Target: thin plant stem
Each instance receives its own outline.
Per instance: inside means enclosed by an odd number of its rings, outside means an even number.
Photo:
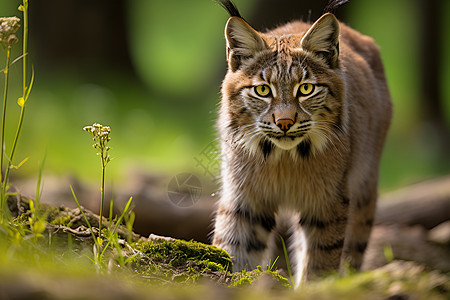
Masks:
[[[95,236],[93,229],[80,204],[73,189],[71,185],[70,186],[70,190],[71,188],[72,195],[77,205],[85,220],[85,221],[89,228],[93,239],[96,246],[98,250],[97,253],[97,257],[95,258],[96,262],[100,262],[100,246],[99,242]]]
[[[10,53],[11,48],[12,47],[8,46],[6,52],[6,64],[4,72],[5,74],[5,83],[3,103],[2,122],[1,148],[0,167],[0,178],[3,178],[3,165],[4,149],[5,131],[6,109],[9,80]],[[3,217],[5,206],[5,192],[6,186],[2,182],[2,187],[0,205],[2,219],[3,221]]]
[[[111,231],[111,235],[114,235],[116,232],[126,214],[129,212],[131,203],[133,198],[131,197],[130,197],[124,208],[124,209],[121,215],[117,221],[112,232]],[[102,252],[102,255],[104,255],[104,253],[111,242],[113,240],[110,238],[104,248]]]
[[[293,277],[290,266],[289,258],[285,242],[282,236],[280,234],[280,238],[282,243],[283,252],[285,256],[285,259],[287,267],[288,275],[291,282],[291,283],[295,282],[293,281]]]
[[[4,71],[5,75],[5,83],[4,94],[3,103],[2,122],[2,126],[1,147],[0,168],[1,172],[3,178],[3,160],[4,152],[3,154],[4,148],[5,133],[6,121],[6,110],[7,98],[9,82],[9,76],[10,56],[11,48],[9,45],[7,48],[6,57],[7,55],[6,62],[6,66]]]
[[[110,127],[106,126],[96,123],[91,126],[86,126],[82,129],[91,133],[93,137],[94,142],[93,147],[98,150],[97,155],[99,155],[101,159],[102,174],[101,179],[101,197],[99,219],[99,234],[98,238],[101,242],[101,235],[103,214],[105,182],[105,178],[106,166],[110,160],[110,156],[107,154],[110,148],[105,145],[110,140],[109,135],[110,131]]]
[[[3,188],[7,187],[6,186],[9,175],[9,172],[11,168],[17,144],[19,138],[23,123],[25,108],[26,107],[22,106],[19,118],[19,120],[12,148],[10,153],[8,165],[6,169],[4,178],[3,179]]]
[[[25,111],[25,103],[29,95],[32,83],[31,81],[30,87],[27,86],[28,62],[28,0],[23,0],[23,4],[20,6],[23,13],[23,47],[22,51],[23,67],[23,93],[22,97],[24,103],[20,104],[21,109],[17,128],[13,143],[10,154],[8,158],[9,160],[8,165],[5,171],[5,177],[4,175],[2,186],[3,190],[2,197],[4,197],[7,181],[9,176],[9,172],[13,163],[14,156],[17,144],[21,131],[23,123]]]
[[[110,223],[112,222],[113,214],[113,192],[111,192],[110,204],[109,211],[109,219],[108,219]]]
[[[40,203],[40,198],[41,194],[42,182],[43,171],[46,160],[46,153],[39,167],[38,180],[37,179],[36,190],[35,202],[36,204],[36,211],[38,211],[39,213]]]
[[[103,151],[101,156],[102,162],[102,173],[101,192],[101,200],[99,216],[99,237],[101,237],[102,222],[103,210],[104,195],[105,183],[105,166],[104,162]]]
[[[24,23],[23,32],[23,50],[22,48],[23,56],[23,98],[26,99],[27,89],[27,81],[28,59],[28,8],[28,0],[23,0],[23,25]]]

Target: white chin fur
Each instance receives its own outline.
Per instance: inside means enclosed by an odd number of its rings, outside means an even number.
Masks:
[[[271,139],[272,142],[278,147],[284,150],[289,150],[295,147],[300,143],[301,139],[299,138],[297,138],[293,140],[290,138],[282,138],[280,139]]]

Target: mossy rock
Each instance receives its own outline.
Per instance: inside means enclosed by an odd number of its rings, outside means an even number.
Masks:
[[[168,281],[180,283],[192,283],[201,278],[210,278],[224,286],[234,287],[238,288],[251,286],[260,283],[271,288],[289,288],[290,285],[288,280],[275,271],[268,270],[264,270],[259,265],[257,269],[250,271],[244,271],[231,274],[229,272],[232,268],[232,262],[230,257],[227,252],[217,247],[194,241],[189,241],[170,239],[154,239],[150,240],[142,240],[132,245],[137,250],[147,256],[148,260],[137,260],[138,267],[140,274],[155,276],[159,278],[163,278]]]
[[[136,262],[139,272],[143,274],[150,273],[155,276],[164,278],[178,282],[194,282],[203,277],[220,277],[220,273],[224,275],[232,268],[232,262],[230,256],[223,250],[213,246],[194,241],[155,239],[150,240],[141,240],[132,245],[132,247],[144,254],[148,259],[139,258]]]

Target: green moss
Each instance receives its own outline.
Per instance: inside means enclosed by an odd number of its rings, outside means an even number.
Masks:
[[[50,223],[54,225],[57,225],[68,226],[73,217],[69,216],[59,216],[50,222]]]
[[[288,288],[290,287],[289,281],[285,277],[281,276],[278,272],[274,271],[267,270],[263,270],[259,265],[257,268],[251,271],[243,271],[238,273],[234,273],[232,277],[230,287],[246,287],[251,285],[258,279],[262,276],[266,276],[266,277],[270,278],[274,285],[275,286],[283,287]]]
[[[218,272],[225,272],[231,269],[232,262],[228,254],[223,250],[213,246],[193,241],[176,240],[172,242],[161,239],[157,241],[140,241],[135,244],[135,248],[149,256],[151,260],[162,263],[166,263],[175,268],[182,267],[194,263],[192,267],[196,268],[198,270],[206,270]]]
[[[267,277],[276,287],[290,287],[289,281],[277,272],[264,270],[260,267],[251,271],[245,271],[228,275],[225,274],[231,269],[232,265],[230,256],[223,250],[213,246],[193,241],[185,241],[181,240],[169,241],[162,239],[161,240],[141,241],[134,244],[133,247],[142,252],[147,256],[151,263],[159,266],[156,271],[152,275],[162,276],[166,279],[180,283],[195,282],[200,278],[214,274],[219,277],[228,278],[225,284],[235,287],[243,287],[252,285],[255,281],[262,276]],[[144,272],[151,272],[148,266]]]
[[[44,209],[44,213],[50,218],[48,219],[52,219],[59,215],[61,211],[65,210],[64,209],[60,207],[50,206],[43,206],[41,203],[41,208]]]
[[[284,277],[277,272],[269,271],[265,271],[272,275],[272,276],[275,280],[277,282],[282,286],[285,287],[291,287],[291,286],[287,278]]]
[[[71,211],[63,207],[54,207],[50,206],[45,209],[44,213],[47,217],[47,221],[51,224],[56,225],[69,226],[71,221],[73,217],[70,212]]]
[[[232,287],[245,287],[250,286],[254,279],[255,278],[247,277],[249,276],[245,276],[235,281],[232,285]]]
[[[223,266],[217,263],[210,261],[206,264],[205,271],[220,272],[224,272]]]
[[[156,277],[165,280],[178,283],[190,283],[195,282],[204,277],[217,278],[231,269],[231,259],[225,251],[214,246],[192,241],[177,240],[171,241],[162,239],[158,240],[141,240],[132,245],[132,247],[146,255],[135,260],[135,264],[137,272],[153,278]]]
[[[12,223],[15,225],[20,226],[24,225],[29,221],[28,218],[30,217],[31,213],[29,212],[25,213],[24,213],[13,219],[12,218]]]

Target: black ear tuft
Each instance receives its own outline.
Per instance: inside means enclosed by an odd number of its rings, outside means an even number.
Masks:
[[[324,9],[323,14],[329,13],[333,13],[334,14],[336,9],[345,4],[349,2],[351,0],[330,0]]]
[[[229,13],[230,17],[238,17],[243,19],[240,14],[236,6],[232,1],[228,0],[215,0]]]

